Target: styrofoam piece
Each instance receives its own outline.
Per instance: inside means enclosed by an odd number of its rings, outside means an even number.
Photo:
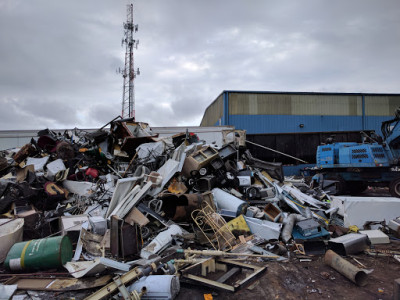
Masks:
[[[68,180],[64,180],[63,183],[64,188],[65,188],[70,192],[78,195],[87,197],[92,195],[94,190],[96,189],[96,185],[95,183],[87,182],[81,182]]]
[[[265,220],[255,219],[257,218],[244,217],[252,233],[253,234],[257,235],[259,237],[266,239],[266,240],[279,239],[280,234],[282,229],[282,224],[280,223],[276,223]]]
[[[46,165],[47,171],[47,177],[54,178],[55,175],[60,171],[66,170],[66,168],[62,160],[63,159],[58,159],[51,162]]]
[[[400,208],[400,202],[398,198],[390,197],[353,197],[341,196],[336,198],[343,200],[344,210],[344,226],[348,227],[352,225],[355,225],[361,229],[363,229],[364,224],[369,221],[376,221],[380,222],[385,220],[388,222],[393,219],[399,216]],[[370,229],[377,229],[378,225],[373,225]]]
[[[146,259],[150,258],[153,254],[157,254],[158,253],[166,247],[167,247],[172,240],[172,235],[184,234],[183,233],[183,231],[180,226],[174,224],[170,226],[167,230],[160,233],[144,248],[141,251],[140,255],[141,257]]]
[[[34,165],[34,168],[35,172],[42,171],[43,171],[44,167],[49,159],[49,156],[45,156],[47,157],[39,158],[34,158],[28,157],[27,160],[26,165]]]
[[[130,264],[122,263],[103,257],[99,257],[91,261],[85,261],[67,262],[64,266],[70,273],[74,278],[80,278],[84,276],[93,276],[104,271],[108,269],[119,270],[119,271],[128,272],[130,268]]]
[[[367,235],[372,245],[379,244],[386,244],[390,243],[390,241],[388,235],[379,230],[360,230],[359,233]]]
[[[212,191],[213,197],[218,209],[231,211],[235,211],[237,216],[246,208],[248,204],[244,201],[234,196],[229,193],[222,190],[218,188],[214,188]]]
[[[178,277],[175,275],[149,275],[141,278],[128,287],[128,291],[131,292],[135,289],[139,294],[144,286],[146,289],[146,293],[140,298],[144,300],[157,299],[174,299],[178,294],[180,290],[180,283]]]

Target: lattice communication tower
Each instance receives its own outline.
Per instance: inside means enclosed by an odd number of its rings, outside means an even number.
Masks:
[[[127,21],[123,24],[124,28],[124,37],[121,44],[126,46],[124,70],[118,70],[120,74],[122,74],[124,80],[123,85],[122,108],[122,118],[135,118],[135,105],[134,84],[134,80],[137,75],[141,75],[139,69],[135,70],[134,67],[134,49],[137,49],[138,43],[139,45],[139,40],[135,40],[133,37],[134,32],[138,32],[138,25],[133,24],[133,4],[127,4]]]

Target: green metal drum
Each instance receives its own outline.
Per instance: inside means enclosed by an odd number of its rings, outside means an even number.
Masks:
[[[30,270],[40,270],[58,268],[62,267],[67,262],[71,261],[72,257],[72,245],[68,236],[56,236],[58,237],[53,237],[18,243],[14,244],[8,253],[4,264],[6,268],[13,271]]]

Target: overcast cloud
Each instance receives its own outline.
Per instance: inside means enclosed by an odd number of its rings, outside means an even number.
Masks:
[[[308,0],[275,1],[271,0],[213,0],[135,0],[134,5],[134,22],[140,26],[135,36],[140,42],[135,55],[135,66],[140,68],[140,75],[135,79],[136,119],[157,126],[199,125],[205,109],[223,90],[357,92],[399,93],[400,51],[400,2],[396,0],[375,1],[369,0],[338,1]],[[44,0],[0,0],[0,130],[56,128],[99,128],[121,113],[123,77],[115,72],[124,65],[125,48],[120,46],[123,35],[123,23],[126,19],[126,0],[70,0],[66,1]]]

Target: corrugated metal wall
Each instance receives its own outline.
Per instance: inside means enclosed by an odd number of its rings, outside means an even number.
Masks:
[[[273,133],[321,132],[332,131],[346,131],[363,130],[361,116],[323,116],[291,115],[231,115],[229,118],[229,123],[235,126],[236,129],[245,129],[250,134]]]
[[[229,93],[229,114],[232,115],[325,115],[348,116],[362,116],[362,97],[351,95],[307,95],[273,94]]]
[[[245,129],[249,134],[268,133],[290,133],[340,131],[373,130],[380,134],[380,127],[382,122],[393,118],[395,109],[400,106],[400,94],[374,94],[352,93],[326,93],[260,92],[225,91],[206,109],[201,126],[214,125],[222,117],[222,125],[231,125],[239,129]]]
[[[365,115],[368,116],[394,116],[394,112],[400,105],[400,95],[398,96],[365,96]]]
[[[218,124],[220,119],[223,117],[224,110],[223,109],[223,92],[206,110],[205,112],[202,120],[200,126],[210,126],[221,125],[223,124]]]

